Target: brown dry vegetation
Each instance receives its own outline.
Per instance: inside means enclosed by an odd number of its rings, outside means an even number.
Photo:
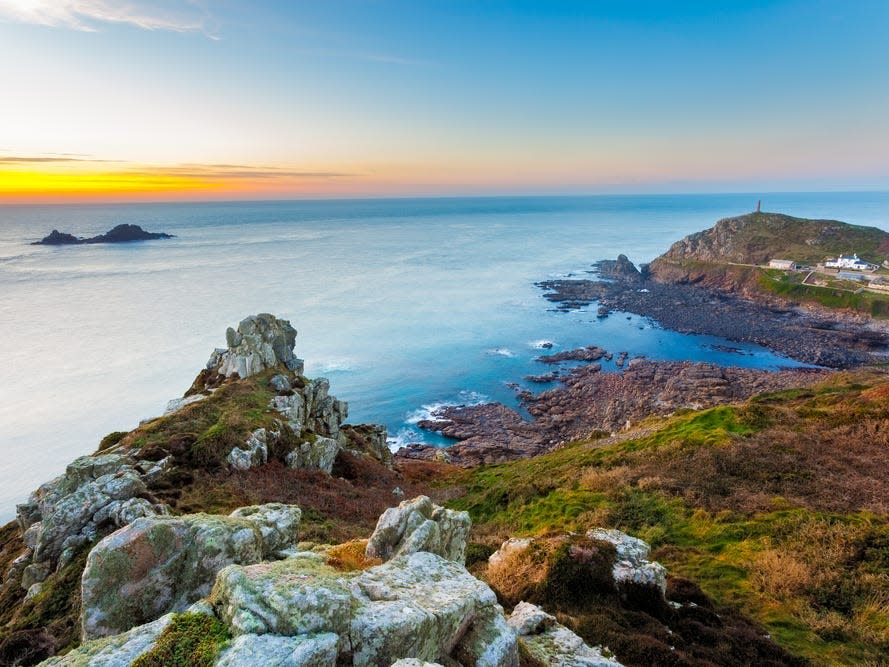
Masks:
[[[546,456],[458,473],[452,484],[463,491],[450,505],[470,511],[475,523],[472,539],[489,545],[510,536],[547,534],[556,531],[583,531],[596,525],[619,528],[653,543],[655,556],[675,574],[692,579],[721,605],[732,605],[756,619],[787,649],[820,665],[884,664],[889,650],[889,400],[889,376],[883,370],[834,374],[828,381],[807,388],[760,395],[740,405],[724,406],[650,421],[634,436],[571,444]]]

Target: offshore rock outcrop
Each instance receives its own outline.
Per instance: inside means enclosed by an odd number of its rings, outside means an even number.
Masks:
[[[61,232],[54,230],[48,235],[39,241],[32,243],[32,245],[73,245],[88,244],[121,243],[146,240],[168,239],[174,236],[169,234],[160,232],[147,232],[137,225],[127,224],[120,224],[104,234],[88,238],[81,238],[68,233]]]

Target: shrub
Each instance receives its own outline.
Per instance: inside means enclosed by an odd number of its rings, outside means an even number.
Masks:
[[[332,547],[328,552],[327,564],[339,571],[353,571],[366,569],[373,566],[381,564],[382,560],[378,558],[367,558],[365,554],[368,540],[355,540]]]

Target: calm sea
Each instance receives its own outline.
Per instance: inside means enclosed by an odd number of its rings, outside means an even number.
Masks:
[[[753,210],[757,195],[733,195],[435,199],[89,206],[0,207],[0,341],[0,520],[11,518],[15,505],[42,482],[62,472],[69,460],[92,451],[106,432],[132,429],[140,419],[161,414],[167,400],[183,393],[215,347],[224,345],[224,330],[249,314],[267,311],[290,320],[299,331],[296,353],[307,361],[307,374],[330,377],[333,394],[350,402],[350,421],[384,422],[395,441],[436,441],[413,426],[434,405],[496,399],[514,405],[514,392],[505,383],[546,370],[533,360],[542,341],[552,341],[556,350],[591,344],[661,359],[688,359],[773,368],[790,362],[746,345],[737,354],[718,349],[719,340],[664,331],[639,318],[616,315],[599,321],[590,310],[567,314],[553,312],[533,282],[586,271],[592,261],[625,252],[634,262],[649,261],[684,234],[712,225],[718,218]],[[775,194],[763,196],[763,208],[808,217],[827,217],[889,229],[889,193],[833,193],[829,194]],[[176,234],[176,239],[132,244],[51,248],[28,245],[54,228],[84,236],[101,233],[122,222]]]

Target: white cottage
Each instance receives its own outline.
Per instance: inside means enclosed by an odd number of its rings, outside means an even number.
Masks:
[[[861,259],[855,254],[850,256],[846,255],[841,255],[836,259],[830,259],[825,262],[825,267],[841,269],[850,269],[864,271],[878,268],[877,266]]]

